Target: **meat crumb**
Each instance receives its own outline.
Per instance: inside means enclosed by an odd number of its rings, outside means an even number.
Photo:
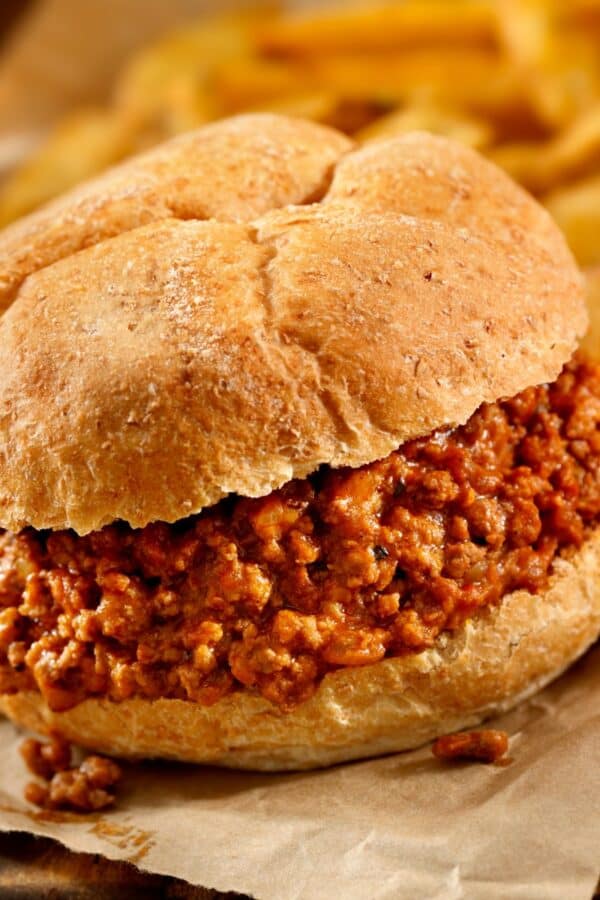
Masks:
[[[79,766],[71,767],[71,746],[61,738],[52,738],[47,744],[31,738],[24,741],[20,748],[20,752],[30,772],[40,777],[45,783],[31,782],[26,785],[24,795],[27,801],[44,809],[57,810],[74,810],[80,812],[88,812],[103,809],[115,803],[114,789],[122,774],[120,768],[113,760],[97,755],[89,755]]]
[[[29,771],[45,780],[49,780],[56,772],[63,771],[69,768],[71,763],[71,748],[69,743],[58,737],[54,737],[47,744],[33,738],[25,739],[19,749],[21,755]]]
[[[433,743],[432,748],[433,755],[440,760],[445,761],[458,759],[463,760],[476,760],[488,763],[498,763],[507,752],[509,741],[508,734],[504,731],[492,729],[483,729],[475,731],[451,734],[440,737]]]

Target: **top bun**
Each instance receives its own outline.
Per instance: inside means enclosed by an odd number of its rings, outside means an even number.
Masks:
[[[0,300],[8,309],[0,323],[0,527],[71,528],[82,534],[120,518],[136,528],[154,520],[176,521],[232,493],[258,497],[325,464],[358,466],[386,455],[407,440],[466,420],[479,405],[555,378],[586,328],[582,281],[560,232],[543,209],[504,174],[471,150],[428,134],[412,134],[357,149],[336,131],[304,121],[266,115],[233,118],[178,138],[105,174],[5,231],[0,240]]]

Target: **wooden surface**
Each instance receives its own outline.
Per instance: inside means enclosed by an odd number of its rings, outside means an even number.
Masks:
[[[0,43],[20,16],[31,6],[33,0],[0,0]]]
[[[182,900],[245,900],[243,895],[217,892],[194,887],[178,879],[142,873],[130,864],[109,861],[97,855],[71,853],[54,841],[25,834],[0,834],[0,899],[5,900],[74,900],[152,900],[163,898]]]
[[[250,900],[239,894],[218,892],[194,887],[178,879],[145,874],[129,864],[108,861],[97,855],[71,853],[54,841],[25,834],[0,834],[0,900],[73,900],[116,900],[121,897],[130,900],[157,900],[161,898],[176,900]],[[600,884],[593,900],[600,900]]]

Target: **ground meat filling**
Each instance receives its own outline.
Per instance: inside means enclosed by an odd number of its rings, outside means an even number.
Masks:
[[[535,593],[545,588],[556,555],[577,547],[600,514],[600,367],[575,359],[552,385],[530,388],[510,400],[482,406],[464,426],[409,442],[386,458],[358,469],[322,470],[313,477],[292,482],[262,499],[230,498],[196,516],[174,524],[155,523],[137,531],[119,523],[81,538],[69,531],[0,534],[0,692],[37,688],[54,710],[65,710],[89,696],[107,696],[119,702],[132,696],[181,698],[208,705],[243,685],[287,710],[310,697],[325,673],[341,667],[360,666],[431,647],[441,632],[451,630],[518,587]]]
[[[115,801],[114,789],[122,774],[118,765],[111,759],[94,755],[88,756],[77,766],[71,767],[72,751],[69,743],[58,737],[54,737],[47,744],[31,738],[25,740],[20,747],[20,753],[29,771],[44,781],[29,782],[25,789],[25,799],[44,809],[68,809],[84,812],[96,811],[113,805]]]

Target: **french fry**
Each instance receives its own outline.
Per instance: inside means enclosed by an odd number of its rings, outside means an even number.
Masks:
[[[286,60],[246,59],[217,67],[214,78],[214,87],[226,110],[233,111],[274,100],[283,94],[300,93],[304,90],[320,90],[333,93],[344,98],[378,103],[388,109],[397,104],[420,98],[457,106],[475,107],[490,114],[518,106],[520,86],[510,67],[502,62],[495,53],[483,50],[466,53],[450,48],[434,50],[415,50],[399,54],[330,55],[320,58]]]
[[[260,112],[267,112],[311,119],[337,128],[345,132],[353,133],[377,119],[379,114],[377,107],[364,101],[357,101],[347,100],[331,92],[314,91],[297,94],[284,95],[273,100],[257,104],[251,111]]]
[[[217,117],[220,111],[212,91],[208,90],[214,67],[232,60],[242,60],[251,52],[247,20],[240,16],[206,21],[200,26],[177,32],[137,56],[122,73],[115,90],[115,103],[140,129],[151,128],[156,132],[159,139]],[[156,127],[161,120],[167,123],[163,131]]]
[[[559,3],[546,0],[505,0],[496,4],[500,42],[512,64],[521,73],[523,89],[541,121],[550,128],[562,128],[568,125],[574,116],[581,114],[598,95],[598,57],[597,46],[590,42],[586,35],[570,27],[563,20]]]
[[[315,88],[319,81],[312,77],[310,71],[302,64],[256,58],[240,58],[220,66],[216,66],[212,76],[212,87],[225,113],[231,113],[276,101],[279,97],[292,95],[315,90],[331,91],[331,87],[323,82]]]
[[[499,39],[501,45],[513,64],[519,67],[531,67],[539,64],[547,55],[553,39],[553,9],[550,3],[539,0],[504,0],[494,5]]]
[[[0,227],[21,216],[65,190],[93,175],[122,158],[131,151],[134,136],[131,124],[124,119],[103,110],[79,111],[62,122],[45,144],[22,166],[7,181],[0,192]]]
[[[319,56],[330,53],[360,53],[385,50],[393,50],[438,44],[446,46],[453,45],[494,46],[494,11],[489,4],[470,0],[457,0],[451,3],[438,0],[410,0],[402,4],[389,4],[352,9],[345,8],[324,12],[300,14],[262,23],[255,31],[255,41],[259,50],[270,54]]]
[[[333,119],[340,104],[340,97],[330,92],[320,91],[309,91],[281,96],[271,101],[267,101],[252,108],[252,111],[272,112],[278,114],[296,116],[310,119],[321,122],[329,122]]]
[[[546,142],[527,142],[503,145],[490,152],[492,159],[533,192],[539,194],[551,190],[561,184],[592,173],[597,168],[600,157],[600,101],[577,120],[567,129],[556,137]]]
[[[393,112],[377,119],[356,134],[357,139],[363,141],[381,140],[411,131],[422,130],[449,137],[480,150],[488,146],[493,141],[493,126],[485,120],[431,105],[414,105]]]
[[[491,149],[489,153],[491,160],[504,169],[516,180],[533,192],[541,179],[537,169],[544,154],[549,152],[550,141],[518,141],[505,143]]]
[[[572,179],[588,173],[597,165],[600,154],[600,101],[593,105],[567,129],[556,138],[550,149],[550,153],[543,169],[548,182],[556,183],[563,180]]]
[[[561,188],[547,196],[544,203],[565,234],[572,250],[581,266],[600,265],[600,174],[565,188]]]
[[[540,120],[552,129],[566,129],[574,119],[584,114],[588,108],[596,102],[599,94],[600,78],[599,58],[596,48],[580,35],[563,35],[556,38],[545,56],[530,73],[527,82],[527,95]]]
[[[600,0],[560,0],[559,7],[563,19],[570,23],[574,23],[580,27],[588,28],[593,26],[600,27]]]

